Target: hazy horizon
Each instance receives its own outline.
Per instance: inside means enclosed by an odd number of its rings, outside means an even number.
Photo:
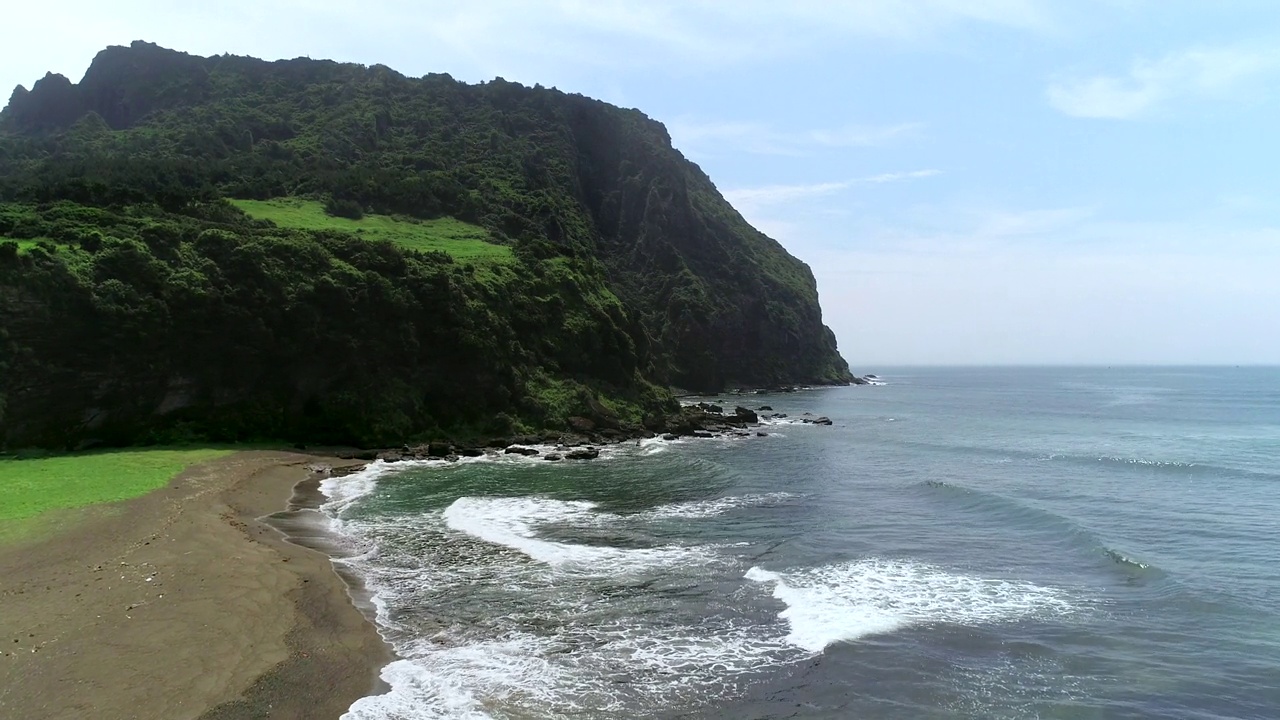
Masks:
[[[306,56],[389,66],[410,76],[442,71],[468,83],[503,78],[581,93],[642,111],[667,125],[677,148],[700,165],[746,218],[814,269],[826,319],[855,372],[878,366],[1280,365],[1280,294],[1280,182],[1270,149],[1280,84],[1280,7],[1259,1],[1197,6],[1140,0],[893,0],[775,3],[467,2],[236,2],[177,8],[150,0],[116,3],[58,2],[10,9],[12,27],[34,27],[58,17],[58,39],[23,33],[1,51],[0,85],[29,87],[48,70],[78,80],[98,50],[140,39],[203,56],[227,52],[273,59]]]

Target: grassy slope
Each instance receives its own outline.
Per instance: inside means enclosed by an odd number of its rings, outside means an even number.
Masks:
[[[249,200],[231,200],[233,204],[252,217],[271,221],[279,227],[312,230],[332,230],[358,234],[367,239],[388,240],[404,248],[422,251],[443,251],[459,261],[472,262],[504,262],[513,259],[511,248],[490,242],[490,235],[484,228],[447,217],[425,220],[377,215],[367,215],[359,220],[331,216],[324,212],[323,203],[292,198],[283,198],[263,201]]]
[[[158,488],[190,465],[226,455],[233,451],[208,449],[162,450],[156,449],[88,453],[33,459],[0,459],[0,525],[37,516],[50,511],[129,499]]]
[[[0,236],[0,242],[14,242],[17,244],[19,253],[24,253],[35,247],[42,242],[47,242],[51,243],[62,248],[63,244],[54,242],[47,239],[16,239]]]

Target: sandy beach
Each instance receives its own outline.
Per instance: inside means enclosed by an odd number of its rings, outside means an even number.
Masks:
[[[350,599],[347,589],[326,555],[291,543],[259,517],[285,509],[297,484],[312,475],[307,466],[319,462],[341,467],[352,462],[284,452],[246,451],[190,468],[157,492],[127,502],[80,510],[64,517],[59,533],[33,543],[0,547],[0,718],[338,718],[355,700],[376,688],[378,669],[390,659],[389,650]]]

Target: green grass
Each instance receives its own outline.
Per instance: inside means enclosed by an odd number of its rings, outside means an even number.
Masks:
[[[428,220],[382,215],[365,215],[360,221],[328,215],[320,202],[295,198],[279,198],[265,201],[249,200],[230,200],[234,205],[251,217],[268,220],[283,228],[314,230],[334,230],[357,234],[368,239],[387,240],[407,249],[423,251],[443,251],[459,262],[479,263],[512,261],[514,257],[509,247],[492,243],[490,234],[482,227],[447,217]]]
[[[29,519],[53,511],[129,499],[159,488],[190,465],[228,455],[230,450],[202,449],[169,450],[150,449],[87,453],[31,459],[0,459],[0,526]]]
[[[62,247],[64,246],[59,243],[53,243],[53,241],[46,238],[26,239],[16,239],[0,237],[0,242],[16,242],[20,254],[25,253],[34,248],[42,242],[49,243]]]

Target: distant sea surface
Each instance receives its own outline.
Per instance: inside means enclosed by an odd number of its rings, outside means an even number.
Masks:
[[[597,461],[555,463],[509,456],[452,463],[373,465],[357,475],[326,481],[324,511],[350,555],[340,561],[369,585],[384,635],[401,657],[382,672],[392,691],[358,701],[347,718],[804,718],[1280,718],[1280,369],[1269,368],[883,369],[883,385],[718,398],[725,405],[769,406],[789,417],[766,426],[767,437],[642,442],[608,448]],[[833,418],[830,428],[794,422],[804,411]]]

